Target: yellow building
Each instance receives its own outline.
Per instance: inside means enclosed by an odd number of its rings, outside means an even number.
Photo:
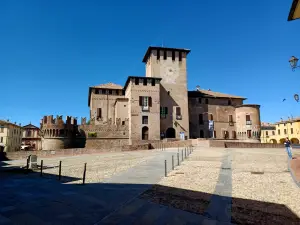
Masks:
[[[22,139],[22,127],[15,124],[11,123],[8,121],[6,121],[0,120],[0,152],[11,152],[20,150]]]
[[[262,123],[261,126],[261,142],[264,143],[279,143],[283,144],[287,136],[290,139],[293,144],[299,144],[300,136],[300,117],[296,118],[287,120],[283,120],[274,124],[266,123]]]
[[[300,17],[300,0],[293,0],[293,1],[290,11],[288,18],[288,21],[293,21],[291,20],[299,19]]]

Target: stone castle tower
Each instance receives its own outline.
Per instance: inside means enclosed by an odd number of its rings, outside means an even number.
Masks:
[[[160,115],[161,113],[160,128],[161,132],[164,132],[164,136],[168,138],[180,138],[180,132],[185,138],[189,138],[189,121],[188,102],[187,79],[187,56],[190,50],[173,48],[155,47],[149,47],[144,57],[143,61],[146,65],[146,77],[155,77],[162,78],[161,82],[160,99]],[[172,116],[165,116],[170,115]]]
[[[50,150],[70,148],[74,146],[74,140],[76,139],[76,135],[78,132],[77,120],[73,117],[67,116],[65,122],[62,117],[63,116],[57,116],[54,120],[53,115],[49,115],[51,116],[44,116],[41,122],[42,149],[45,150]]]

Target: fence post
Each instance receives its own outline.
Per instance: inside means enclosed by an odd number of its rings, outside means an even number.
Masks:
[[[87,163],[84,164],[83,178],[83,186],[85,184],[86,172],[86,167]]]
[[[165,160],[165,177],[167,177],[167,160]]]
[[[59,175],[58,179],[61,180],[61,169],[62,161],[60,161],[59,164]]]
[[[174,170],[174,155],[172,155],[172,170]]]
[[[177,154],[177,159],[178,165],[179,167],[179,151]]]
[[[43,160],[41,160],[41,165],[40,176],[43,176]]]

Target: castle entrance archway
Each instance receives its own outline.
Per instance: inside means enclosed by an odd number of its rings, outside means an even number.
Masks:
[[[166,138],[175,138],[176,137],[176,133],[174,128],[168,128],[166,131]]]

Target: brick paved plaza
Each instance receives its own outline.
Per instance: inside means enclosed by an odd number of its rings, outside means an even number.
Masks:
[[[0,172],[0,224],[132,224],[228,224],[232,223],[241,224],[300,224],[299,188],[295,183],[287,169],[287,157],[284,149],[229,149],[196,147],[192,153],[181,163],[182,152],[179,153],[181,165],[177,166],[177,157],[178,149],[166,149],[166,151],[145,151],[114,153],[107,153],[60,158],[44,158],[44,165],[55,168],[45,170],[42,178],[39,172],[24,174],[24,172],[4,171],[4,163]],[[62,181],[57,181],[58,162],[62,160]],[[87,162],[86,184],[82,186],[83,165]],[[24,165],[24,160],[4,162],[13,166]],[[168,177],[164,177],[164,160],[167,160]],[[172,155],[174,159],[175,170],[172,171]]]

